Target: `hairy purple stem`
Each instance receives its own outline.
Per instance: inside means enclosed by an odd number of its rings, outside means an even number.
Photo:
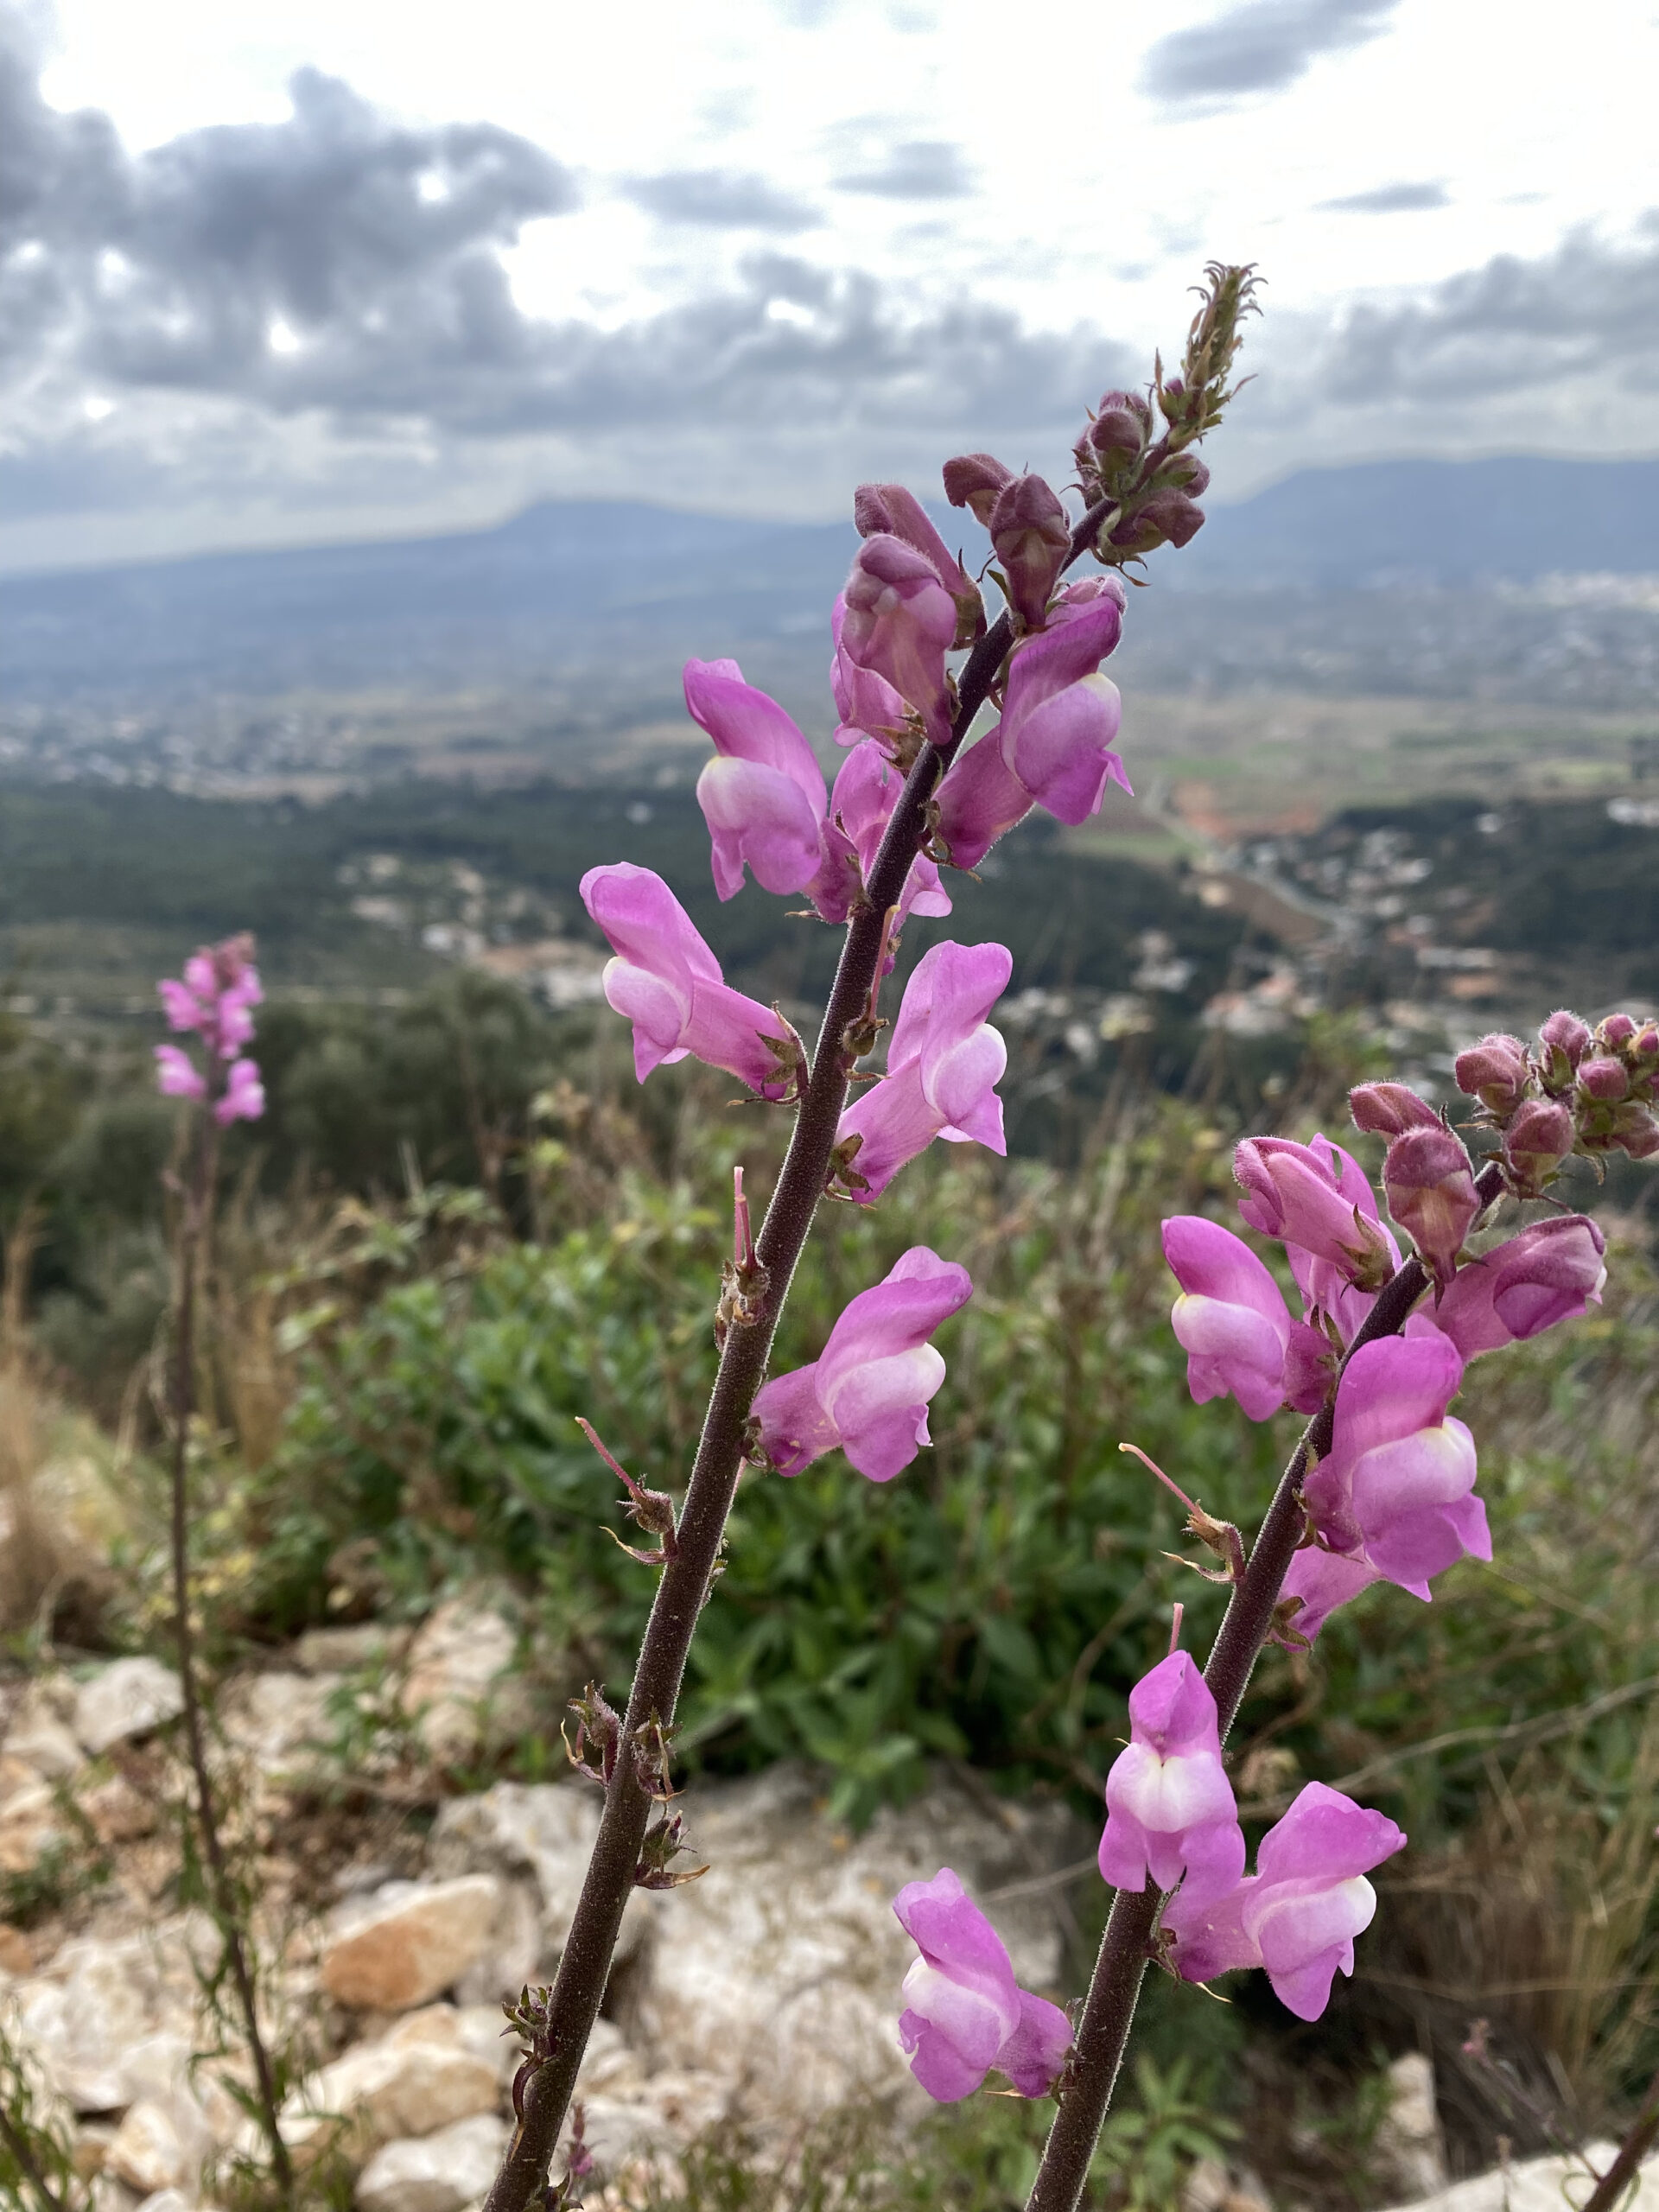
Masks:
[[[1614,2159],[1583,2206],[1582,2212],[1619,2212],[1645,2158],[1659,2139],[1659,2075],[1654,2077],[1643,2107]]]
[[[1104,1930],[1055,2118],[1026,2212],[1075,2212],[1122,2062],[1163,1897],[1151,1882],[1141,1892],[1116,1891]],[[1216,1703],[1223,1742],[1232,1726],[1272,1624],[1285,1578],[1305,1529],[1300,1486],[1310,1465],[1329,1453],[1333,1439],[1335,1390],[1309,1422],[1280,1481],[1243,1575],[1235,1586],[1204,1675]],[[1344,1366],[1363,1344],[1398,1333],[1429,1285],[1429,1273],[1414,1255],[1385,1285],[1345,1355]],[[1477,1177],[1476,1189],[1487,1208],[1503,1193],[1500,1169],[1492,1163]]]
[[[294,2178],[289,2154],[280,2131],[274,2069],[258,2024],[255,1988],[238,1904],[223,1841],[208,1760],[191,1613],[188,1538],[188,1436],[194,1404],[194,1332],[197,1280],[210,1224],[218,1162],[219,1129],[212,1109],[222,1071],[216,1058],[211,1059],[208,1091],[198,1118],[193,1160],[184,1190],[175,1262],[177,1275],[170,1412],[172,1422],[170,1542],[175,1641],[182,1693],[186,1743],[195,1787],[197,1820],[212,1911],[231,1972],[254,2072],[261,2125],[269,2144],[272,2173],[283,2202],[292,2202]]]
[[[671,1724],[696,1619],[708,1594],[741,1468],[744,1430],[791,1279],[824,1189],[849,1077],[843,1040],[868,1008],[882,955],[886,914],[898,902],[926,833],[926,804],[970,728],[1015,638],[1006,611],[976,644],[957,678],[958,709],[948,743],[925,746],[909,774],[867,884],[865,901],[850,920],[790,1146],[755,1245],[766,1282],[750,1322],[734,1324],[726,1339],[677,1529],[677,1554],[664,1566],[639,1653],[601,1825],[551,1994],[545,2051],[525,2082],[518,2125],[482,2212],[520,2212],[544,2184],[582,2056],[600,2007],[652,1806],[634,1774],[632,1744],[652,1724]],[[1087,550],[1112,503],[1092,506],[1074,530],[1068,567]]]

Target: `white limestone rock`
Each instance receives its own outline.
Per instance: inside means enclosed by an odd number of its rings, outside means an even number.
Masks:
[[[82,1684],[76,1700],[73,1726],[80,1745],[92,1755],[99,1756],[117,1744],[149,1732],[176,1717],[183,1709],[183,1692],[177,1672],[150,1656],[138,1656],[115,1661]]]
[[[489,1875],[471,1875],[437,1884],[394,1883],[339,1909],[334,1931],[325,1942],[320,1962],[322,1986],[342,2004],[356,2011],[404,2012],[425,2004],[449,1987],[486,1952],[497,1923],[500,1902],[498,1883]]]
[[[459,2212],[486,2191],[497,2171],[508,2132],[506,2121],[493,2114],[480,2113],[422,2138],[397,2139],[382,2145],[358,2177],[353,2200],[359,2212]]]

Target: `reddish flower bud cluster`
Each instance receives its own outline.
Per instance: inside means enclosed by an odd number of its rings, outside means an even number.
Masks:
[[[1458,1056],[1454,1070],[1459,1089],[1479,1102],[1478,1121],[1502,1133],[1501,1158],[1510,1188],[1522,1198],[1542,1194],[1567,1157],[1622,1151],[1635,1160],[1659,1156],[1659,1025],[1620,1013],[1607,1016],[1594,1030],[1572,1013],[1560,1009],[1541,1025],[1535,1050],[1509,1034],[1491,1033]]]

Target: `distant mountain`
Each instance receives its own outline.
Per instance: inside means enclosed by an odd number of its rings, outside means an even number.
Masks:
[[[226,555],[0,579],[0,689],[15,699],[222,690],[246,695],[390,684],[409,689],[590,681],[620,706],[674,692],[674,671],[688,652],[752,653],[757,675],[811,664],[819,687],[829,607],[857,542],[849,524],[784,524],[681,513],[637,503],[542,503],[496,529],[443,537]],[[1205,530],[1182,555],[1154,557],[1159,602],[1272,588],[1306,596],[1427,584],[1464,590],[1559,570],[1659,573],[1659,461],[1582,462],[1516,458],[1462,462],[1395,461],[1302,472],[1234,506],[1212,506]],[[1191,626],[1173,603],[1161,606],[1154,628]]]
[[[624,650],[636,664],[670,666],[712,635],[744,639],[827,635],[829,604],[858,543],[850,524],[797,525],[686,514],[633,503],[557,502],[535,505],[497,529],[450,536],[220,555],[0,580],[0,686],[14,696],[205,686],[251,694],[387,683],[406,686],[529,681],[613,662]]]
[[[1463,461],[1389,461],[1302,471],[1234,506],[1212,506],[1205,529],[1172,569],[1180,589],[1261,583],[1334,591],[1425,582],[1466,588],[1497,581],[1525,581],[1549,572],[1659,573],[1659,460],[1599,462],[1516,457]]]

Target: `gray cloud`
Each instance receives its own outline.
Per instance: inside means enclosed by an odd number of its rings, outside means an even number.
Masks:
[[[1140,76],[1140,88],[1152,98],[1165,102],[1206,101],[1282,89],[1297,80],[1319,55],[1363,44],[1382,34],[1398,0],[1246,0],[1209,22],[1170,34],[1149,48]]]
[[[834,179],[838,189],[900,200],[934,200],[966,196],[974,190],[972,174],[959,147],[946,141],[912,141],[895,145],[876,168],[842,175]]]
[[[1367,191],[1326,200],[1317,204],[1323,211],[1379,214],[1438,209],[1450,205],[1450,196],[1443,182],[1425,181],[1417,182],[1400,181]]]
[[[1560,386],[1572,379],[1595,376],[1618,392],[1634,393],[1659,390],[1659,209],[1643,217],[1632,243],[1616,246],[1586,231],[1571,234],[1554,251],[1534,260],[1503,255],[1445,282],[1414,301],[1356,306],[1327,346],[1315,374],[1330,397],[1360,404],[1404,399],[1478,404],[1484,396]]]
[[[16,415],[41,449],[60,445],[84,467],[111,444],[111,433],[83,424],[79,401],[90,387],[133,404],[173,393],[247,404],[279,421],[315,416],[357,438],[391,427],[486,440],[548,432],[743,428],[820,435],[835,424],[1063,423],[1129,365],[1093,332],[1034,335],[1011,312],[973,304],[924,313],[865,274],[833,274],[779,253],[755,256],[710,295],[615,330],[526,315],[516,302],[499,252],[530,219],[573,209],[577,194],[565,168],[530,142],[488,124],[414,129],[391,124],[340,81],[305,70],[293,79],[290,121],[194,131],[134,159],[101,115],[60,116],[39,99],[33,57],[16,35],[0,48],[0,317]],[[775,226],[797,215],[762,180],[714,171],[635,180],[636,195],[687,220]],[[950,145],[909,143],[864,188],[916,195],[960,189],[960,156]]]
[[[755,253],[702,296],[608,332],[575,317],[527,315],[515,298],[499,254],[528,221],[576,205],[569,174],[542,149],[488,125],[406,129],[379,115],[346,86],[308,71],[295,79],[289,122],[196,131],[135,158],[101,114],[58,115],[37,94],[37,61],[0,2],[0,388],[14,433],[0,466],[7,563],[213,543],[310,513],[334,536],[358,512],[388,529],[401,509],[430,524],[454,501],[476,516],[561,483],[690,502],[709,499],[835,503],[851,474],[936,467],[941,447],[1062,442],[1090,396],[1144,373],[1144,365],[1090,328],[1034,333],[1012,311],[974,302],[932,308],[858,270],[834,272],[781,251]],[[757,180],[706,174],[633,181],[684,219],[753,223],[781,212]],[[957,175],[950,149],[899,148],[893,176],[938,190]]]
[[[627,196],[663,220],[727,229],[754,228],[788,232],[816,227],[823,220],[818,211],[755,175],[716,169],[677,171],[630,180],[624,188]]]

